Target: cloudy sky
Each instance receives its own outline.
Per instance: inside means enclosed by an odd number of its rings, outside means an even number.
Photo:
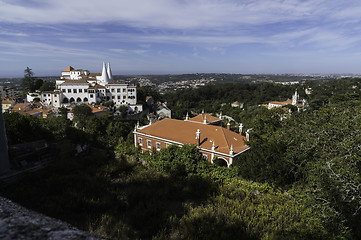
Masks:
[[[101,72],[102,61],[111,62],[113,74],[139,74],[217,72],[234,73],[361,73],[361,1],[355,0],[189,0],[0,0],[0,77],[17,77],[23,75],[23,70],[28,66],[34,70],[36,76],[51,75],[60,75],[61,71],[70,65],[76,68],[88,69],[92,72]]]

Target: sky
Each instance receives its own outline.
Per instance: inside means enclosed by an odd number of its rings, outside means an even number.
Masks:
[[[92,72],[101,72],[102,62],[110,62],[113,74],[170,74],[193,73],[287,74],[342,73],[361,73],[361,1],[354,0],[174,0],[12,0],[0,0],[0,77],[22,77],[27,66],[31,68],[36,76],[60,76],[62,70],[69,66],[79,69],[86,69]]]

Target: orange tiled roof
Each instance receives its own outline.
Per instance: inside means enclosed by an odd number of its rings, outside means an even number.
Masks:
[[[292,99],[287,99],[289,100],[283,102],[273,101],[269,103],[274,104],[283,105],[281,106],[285,105],[292,104]]]
[[[189,121],[197,122],[202,123],[204,122],[205,115],[206,117],[206,122],[209,123],[219,121],[220,121],[222,120],[218,118],[210,115],[206,113],[201,113],[203,114],[200,114],[195,117],[189,119]]]
[[[140,129],[136,132],[150,135],[156,137],[173,141],[185,144],[197,144],[196,133],[197,129],[199,129],[201,133],[200,148],[211,150],[212,149],[213,141],[215,141],[215,151],[221,153],[225,154],[229,154],[231,146],[232,144],[234,154],[241,152],[249,148],[245,143],[245,137],[241,135],[231,131],[219,126],[201,124],[194,122],[171,119],[167,118]]]
[[[70,66],[68,67],[64,70],[62,71],[65,72],[69,72],[73,70],[74,70],[74,68]]]
[[[94,105],[94,106],[90,104],[87,105],[92,109],[92,113],[103,112],[108,111],[108,110],[106,106],[98,105]]]
[[[3,99],[2,102],[2,104],[15,104],[15,101],[13,100],[7,99]]]

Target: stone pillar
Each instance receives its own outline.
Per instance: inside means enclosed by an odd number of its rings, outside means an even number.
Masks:
[[[5,128],[5,122],[3,117],[2,108],[2,102],[0,98],[0,174],[2,174],[10,170],[10,166],[8,154],[8,146]]]

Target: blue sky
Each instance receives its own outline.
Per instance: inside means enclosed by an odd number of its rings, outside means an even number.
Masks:
[[[220,72],[227,73],[361,73],[361,2],[354,0],[338,1],[332,0],[208,0],[50,0],[0,0],[0,77],[20,77],[27,66],[33,69],[36,76],[51,75],[60,75],[61,71],[70,65],[76,68],[88,69],[92,72],[100,72],[103,61],[111,63],[113,74],[139,74]]]

